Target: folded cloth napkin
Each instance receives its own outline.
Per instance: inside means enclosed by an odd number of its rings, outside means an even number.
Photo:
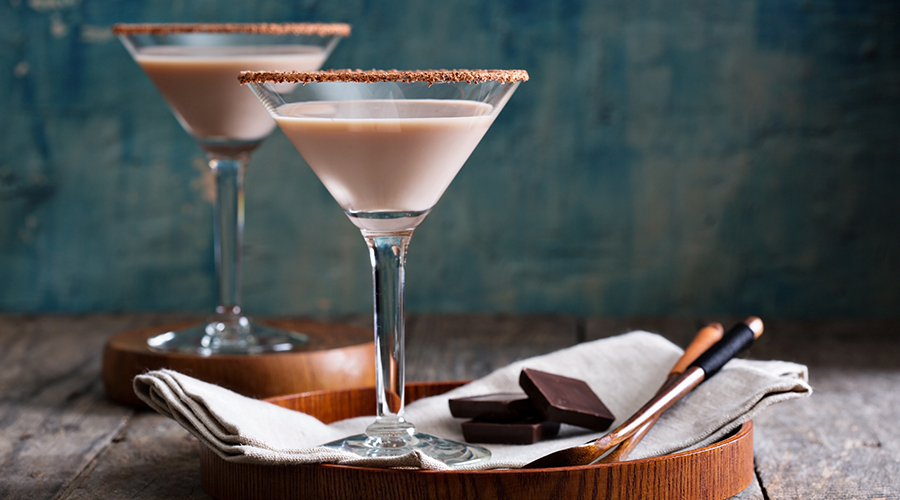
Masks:
[[[331,463],[386,468],[400,467],[442,470],[448,466],[419,452],[393,458],[365,458],[319,445],[362,432],[374,417],[360,417],[325,425],[314,417],[249,398],[170,370],[158,370],[134,377],[135,394],[159,413],[173,418],[221,457],[238,463],[285,464]],[[661,336],[645,332],[632,333],[581,344],[563,350],[517,362],[442,395],[415,401],[407,406],[405,416],[421,432],[463,442],[460,421],[449,414],[448,399],[499,392],[521,392],[517,382],[522,368],[527,367],[584,380],[617,417],[612,428],[622,423],[653,396],[683,351]],[[721,371],[671,407],[630,454],[632,460],[705,446],[717,441],[772,404],[811,395],[806,366],[788,362],[733,359]],[[530,445],[484,445],[493,452],[491,460],[468,468],[473,469],[516,468],[550,452],[580,444],[603,434],[564,424],[557,438]]]

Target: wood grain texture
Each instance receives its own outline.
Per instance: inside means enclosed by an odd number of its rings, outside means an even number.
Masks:
[[[557,316],[501,315],[480,314],[476,315],[412,315],[407,322],[407,379],[419,381],[471,379],[483,376],[514,361],[568,347],[578,342],[578,321],[573,317]]]
[[[134,318],[126,316],[103,316],[85,320],[69,317],[16,317],[0,316],[0,479],[0,498],[51,499],[59,493],[107,447],[117,433],[127,424],[131,411],[108,403],[104,398],[98,376],[100,355],[105,331],[134,327]]]
[[[183,315],[145,314],[71,316],[0,315],[0,499],[129,499],[208,498],[200,486],[200,470],[193,438],[175,424],[159,416],[111,404],[101,395],[100,354],[105,341],[115,333],[144,326],[167,324],[192,319]],[[749,355],[810,362],[813,397],[772,407],[754,421],[757,481],[736,497],[743,500],[900,498],[900,486],[890,480],[899,476],[900,444],[893,426],[899,413],[897,332],[900,328],[897,321],[766,321],[766,330]],[[579,338],[583,321],[583,337],[590,339],[642,328],[660,332],[683,346],[700,326],[717,319],[727,325],[735,319],[711,316],[685,319],[647,318],[608,319],[604,318],[422,315],[410,318],[413,325],[445,325],[411,331],[410,343],[420,356],[409,356],[409,371],[444,380],[468,378],[496,367],[492,357],[510,360],[550,350]],[[365,327],[371,322],[367,315],[359,320]],[[867,361],[875,368],[861,370]]]
[[[475,472],[468,473],[395,471],[334,466],[241,466],[223,461],[206,449],[201,449],[205,489],[218,500],[294,499],[315,498],[324,500],[353,498],[365,491],[365,498],[373,500],[452,499],[537,499],[576,498],[605,499],[655,498],[686,498],[703,499],[724,498],[722,491],[739,492],[743,489],[732,481],[743,481],[747,486],[754,480],[749,438],[738,477],[730,474],[724,477],[696,462],[687,463],[674,456],[666,466],[649,466],[642,461],[627,462],[617,466],[594,466],[589,470],[564,469],[539,471],[528,474],[517,471]],[[690,480],[683,476],[685,469],[699,474]],[[718,456],[719,460],[738,460],[734,457]]]
[[[198,441],[173,420],[151,412],[139,412],[133,417],[86,472],[82,474],[62,493],[61,497],[70,500],[94,500],[102,498],[181,499],[211,499],[200,486]]]
[[[135,395],[132,386],[133,377],[148,370],[169,368],[224,387],[250,397],[259,398],[329,388],[372,386],[375,379],[373,335],[371,329],[342,323],[331,323],[302,320],[282,319],[262,322],[278,327],[306,333],[311,340],[303,349],[296,352],[271,353],[252,356],[220,355],[202,356],[154,351],[148,348],[146,339],[170,330],[189,326],[193,323],[171,324],[140,328],[116,334],[110,338],[104,349],[102,374],[107,395],[114,401],[131,406],[146,407]]]
[[[733,497],[729,500],[766,500],[763,494],[758,480],[754,480],[746,489]]]
[[[335,500],[357,497],[362,490],[370,500],[413,500],[432,499],[499,500],[575,498],[606,500],[638,498],[688,498],[700,500],[724,499],[742,491],[754,481],[752,425],[748,423],[736,434],[712,446],[695,451],[615,464],[548,469],[484,471],[404,471],[328,465],[308,466],[267,466],[234,463],[223,460],[209,449],[201,448],[201,471],[204,489],[218,500],[273,500],[314,498],[324,500]],[[369,414],[374,404],[374,389],[352,389],[276,398],[272,402],[288,408],[305,410],[312,415],[339,419]],[[408,387],[410,400],[446,392],[461,383],[414,383]],[[356,401],[366,401],[362,407]]]
[[[757,468],[769,500],[804,499],[808,500],[900,499],[900,433],[896,432],[900,411],[900,371],[873,371],[823,370],[812,373],[811,382],[815,391],[812,397],[764,413],[757,420]]]

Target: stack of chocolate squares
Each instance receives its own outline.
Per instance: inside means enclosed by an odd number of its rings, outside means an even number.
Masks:
[[[461,424],[465,440],[472,443],[517,444],[530,444],[555,437],[562,422],[598,431],[607,430],[615,418],[606,406],[584,381],[527,368],[520,373],[519,383],[525,394],[508,393],[490,394],[449,400],[450,411],[454,417],[472,419]]]

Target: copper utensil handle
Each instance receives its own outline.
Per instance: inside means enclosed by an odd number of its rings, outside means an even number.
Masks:
[[[676,378],[673,383],[647,403],[625,422],[609,434],[595,441],[597,447],[605,451],[621,443],[631,436],[652,419],[656,418],[694,388],[704,381],[705,375],[701,367],[690,367],[687,371]]]
[[[750,345],[763,332],[763,324],[759,318],[751,317],[733,327],[715,344],[690,365],[688,369],[671,384],[653,398],[624,423],[609,434],[595,441],[595,446],[605,452],[634,434],[645,424],[658,416],[695,387],[716,374],[724,364]]]
[[[610,433],[589,443],[557,451],[526,464],[522,468],[548,468],[591,464],[613,448],[632,436],[646,424],[657,417],[694,388],[713,375],[731,358],[749,345],[762,333],[763,325],[759,318],[753,317],[731,329],[723,338],[708,350],[671,384],[653,398],[636,412],[625,422]],[[705,369],[711,370],[707,375]]]
[[[669,376],[681,374],[701,355],[724,337],[724,328],[721,323],[715,322],[708,325],[699,330],[690,344],[686,347],[683,355],[673,367],[670,372]]]
[[[723,337],[724,329],[720,323],[712,323],[700,329],[670,372],[666,380],[657,392],[658,394],[671,384],[695,360]],[[599,463],[610,463],[624,461],[660,417],[656,416],[649,421],[611,452],[602,458]]]

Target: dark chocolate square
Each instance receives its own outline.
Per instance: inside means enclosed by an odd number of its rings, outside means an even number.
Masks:
[[[520,374],[519,384],[537,407],[544,417],[548,420],[580,426],[599,431],[606,430],[615,419],[613,415],[586,383],[580,380],[531,369],[525,367]]]
[[[496,393],[469,397],[450,399],[449,406],[452,416],[459,418],[468,418],[489,421],[510,421],[541,415],[525,393]]]
[[[560,424],[557,422],[543,421],[535,418],[504,423],[498,422],[469,421],[461,423],[463,435],[466,441],[472,443],[501,444],[532,444],[541,440],[553,438],[557,434]]]

